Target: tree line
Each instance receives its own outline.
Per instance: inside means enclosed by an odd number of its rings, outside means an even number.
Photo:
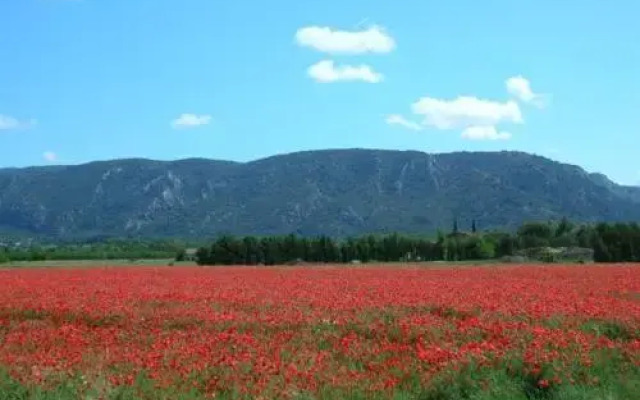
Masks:
[[[58,260],[120,260],[157,259],[171,259],[186,246],[184,242],[171,240],[141,240],[109,239],[102,242],[71,243],[51,245],[12,246],[6,245],[0,246],[0,263],[12,262]]]
[[[640,226],[636,223],[575,224],[565,219],[558,221],[524,223],[515,232],[499,231],[478,232],[474,221],[469,231],[460,231],[456,221],[449,233],[438,232],[434,237],[421,237],[397,234],[381,235],[368,235],[338,240],[327,236],[321,236],[310,238],[293,235],[262,237],[250,236],[240,237],[225,235],[220,237],[209,246],[199,247],[195,257],[198,264],[205,265],[275,265],[295,262],[326,263],[421,261],[455,261],[496,259],[526,254],[528,249],[557,248],[569,249],[574,248],[590,249],[594,262],[629,262],[640,261]]]
[[[272,265],[303,262],[316,263],[386,262],[490,260],[529,254],[527,249],[554,248],[576,248],[591,249],[593,260],[597,262],[640,262],[640,226],[636,223],[617,223],[577,224],[564,219],[558,221],[524,223],[516,231],[478,230],[474,221],[467,230],[459,229],[455,220],[449,232],[442,232],[429,236],[404,235],[397,233],[385,235],[369,235],[340,239],[325,236],[307,237],[292,235],[262,237],[254,236],[239,237],[224,235],[219,237],[211,244],[198,248],[194,258],[197,263],[203,265]],[[82,243],[68,243],[48,246],[44,245],[33,245],[18,247],[0,244],[0,262],[53,260],[178,259],[188,258],[185,250],[190,247],[188,243],[178,240],[105,239]]]

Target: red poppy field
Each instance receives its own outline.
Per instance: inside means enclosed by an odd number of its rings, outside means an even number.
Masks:
[[[0,269],[0,398],[195,398],[287,398],[510,399],[631,399],[640,391],[640,265],[570,266],[530,266],[447,268],[422,268],[409,266],[270,268],[121,267],[74,269]]]

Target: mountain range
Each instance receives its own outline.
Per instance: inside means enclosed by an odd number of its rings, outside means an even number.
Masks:
[[[580,167],[521,152],[464,152],[429,154],[423,152],[352,149],[309,151],[280,155],[244,163],[202,159],[167,161],[132,159],[93,162],[79,165],[0,169],[0,232],[63,238],[79,238],[95,236],[208,237],[220,234],[288,234],[344,236],[375,232],[429,233],[439,229],[450,229],[454,220],[463,228],[474,219],[479,229],[515,227],[524,221],[568,218],[579,221],[640,221],[640,188],[618,185],[601,174],[587,173]]]

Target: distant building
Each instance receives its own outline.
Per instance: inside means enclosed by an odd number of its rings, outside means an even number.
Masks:
[[[527,258],[527,259],[532,260],[546,262],[564,262],[569,263],[573,262],[590,263],[594,261],[594,250],[590,248],[570,247],[559,247],[555,248],[551,247],[537,247],[535,248],[530,248],[517,251],[515,255]]]
[[[184,261],[196,261],[196,258],[198,249],[196,248],[190,248],[185,250],[185,254]]]

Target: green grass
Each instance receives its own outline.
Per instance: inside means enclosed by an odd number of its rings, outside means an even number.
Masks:
[[[620,322],[603,320],[591,320],[581,326],[581,330],[599,336],[603,336],[611,340],[630,341],[636,339],[640,339],[640,332]]]
[[[193,400],[206,398],[203,394],[195,390],[183,391],[173,388],[157,390],[151,382],[141,375],[132,386],[111,387],[104,382],[96,387],[88,387],[83,379],[78,377],[69,380],[55,387],[46,389],[35,386],[26,386],[17,382],[2,371],[0,375],[0,399],[5,400],[55,400],[90,399],[129,400],[147,399],[168,400],[172,399],[183,400]]]
[[[522,367],[522,361],[515,356],[500,365],[480,367],[470,364],[458,370],[448,369],[435,376],[426,386],[422,384],[419,376],[405,377],[395,390],[370,393],[365,387],[341,388],[324,386],[315,394],[290,392],[288,398],[303,400],[334,400],[341,399],[358,400],[362,399],[447,400],[627,400],[636,399],[640,391],[640,368],[635,368],[619,353],[612,352],[599,354],[593,366],[581,367],[581,373],[588,379],[572,384],[568,382],[552,383],[546,389],[538,386],[539,377],[527,375]],[[26,386],[15,381],[4,372],[0,372],[0,399],[15,400],[50,400],[93,399],[125,400],[142,399],[182,399],[189,400],[214,398],[194,388],[187,389],[176,387],[157,389],[152,382],[143,375],[139,376],[131,386],[114,387],[104,383],[90,385],[81,378],[73,378],[55,387],[46,389],[36,386]],[[216,393],[215,399],[240,400],[252,398],[230,388],[228,392]],[[264,398],[278,398],[267,394]]]
[[[11,262],[4,264],[0,264],[0,269],[5,268],[76,268],[95,267],[118,266],[166,266],[170,265],[177,266],[196,266],[195,262],[176,262],[171,259],[142,259],[136,260],[119,259],[115,260],[57,260],[29,261]]]
[[[12,261],[5,263],[0,263],[0,269],[21,268],[86,268],[95,267],[118,266],[196,266],[197,264],[192,261],[186,261],[178,262],[169,258],[164,259],[116,259],[110,260],[106,259],[94,260],[54,260],[32,261]],[[363,263],[358,265],[352,264],[329,264],[332,266],[336,266],[348,268],[368,268],[382,266],[388,267],[393,266],[405,267],[409,266],[423,268],[440,268],[484,266],[491,267],[509,265],[503,263],[498,259],[490,259],[486,260],[446,261],[397,262],[379,262]],[[530,261],[526,265],[549,265],[540,262]],[[279,267],[289,267],[284,264]],[[325,264],[316,264],[320,266]]]

